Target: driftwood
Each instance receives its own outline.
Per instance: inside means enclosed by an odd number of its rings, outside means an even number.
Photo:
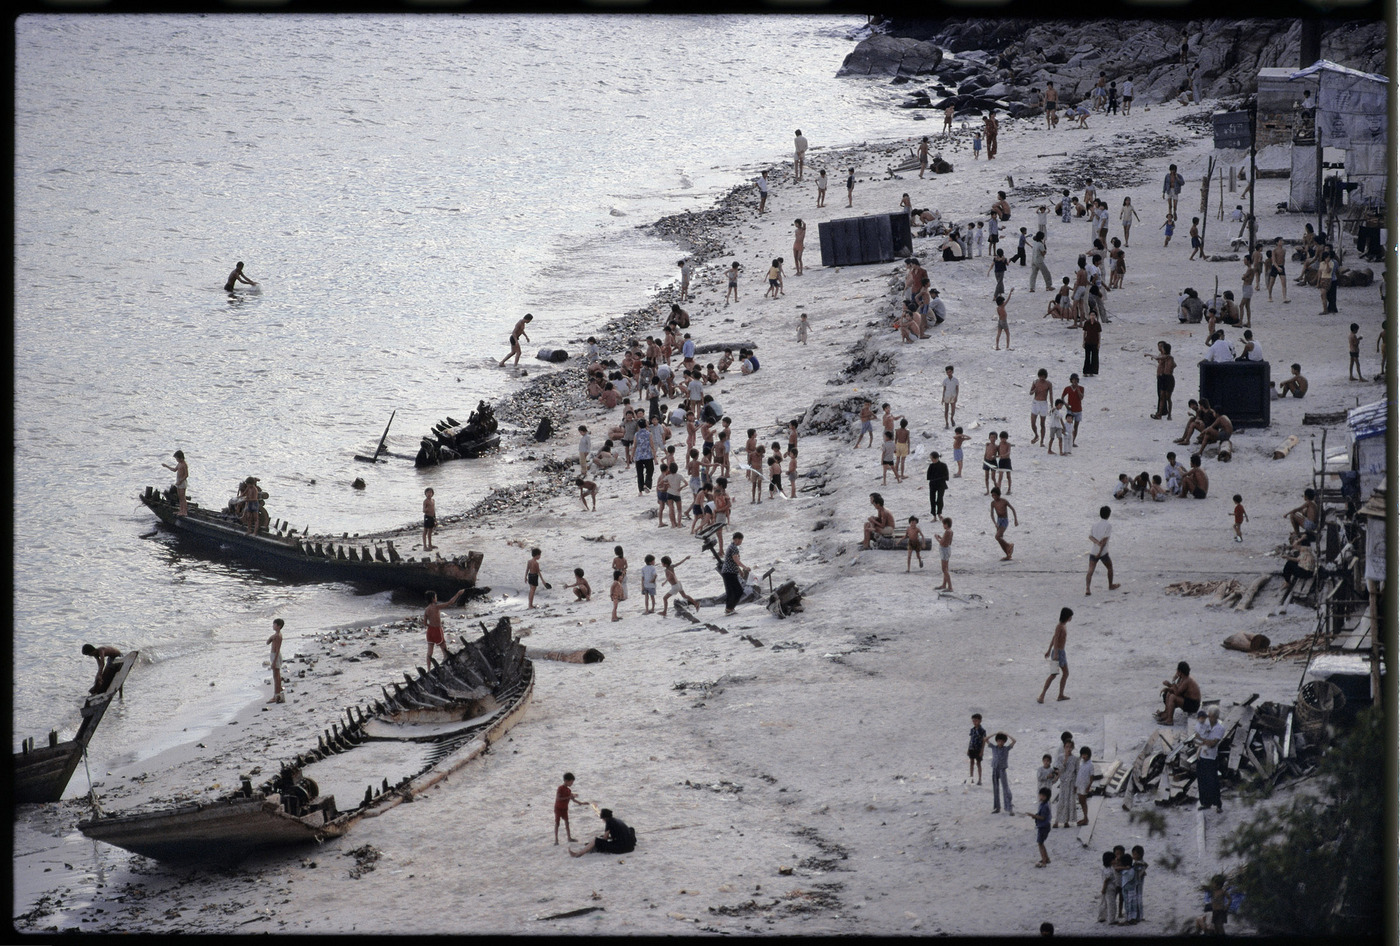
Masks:
[[[526,649],[526,656],[532,660],[547,660],[572,663],[590,664],[604,661],[604,654],[599,650],[592,648],[568,651],[558,650],[547,650],[531,647]]]
[[[1277,460],[1286,457],[1289,453],[1299,442],[1299,438],[1295,435],[1291,435],[1275,448],[1272,455],[1272,459]]]
[[[1253,581],[1243,593],[1240,603],[1236,606],[1236,610],[1242,611],[1252,608],[1254,600],[1274,575],[1267,573],[1261,575]]]

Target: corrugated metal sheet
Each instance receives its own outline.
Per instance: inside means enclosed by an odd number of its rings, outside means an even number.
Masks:
[[[1347,411],[1347,422],[1354,442],[1385,435],[1387,430],[1388,405],[1386,401],[1379,401]]]

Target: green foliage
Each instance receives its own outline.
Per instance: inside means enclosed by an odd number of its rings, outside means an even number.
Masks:
[[[1137,809],[1129,812],[1129,824],[1143,824],[1147,829],[1149,838],[1166,835],[1167,820],[1164,815],[1156,811],[1145,809]]]
[[[1244,859],[1235,884],[1246,895],[1240,911],[1260,932],[1307,936],[1373,935],[1380,927],[1385,900],[1381,889],[1386,868],[1383,819],[1386,808],[1384,723],[1379,705],[1360,713],[1352,730],[1328,752],[1320,764],[1315,789],[1302,791],[1289,806],[1259,812],[1222,841],[1221,854]]]

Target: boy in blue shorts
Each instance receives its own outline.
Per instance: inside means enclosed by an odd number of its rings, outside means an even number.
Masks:
[[[1036,827],[1036,840],[1040,855],[1040,860],[1033,865],[1041,869],[1051,862],[1044,842],[1049,837],[1051,813],[1049,804],[1051,793],[1050,789],[1042,787],[1038,793],[1039,803],[1036,811],[1027,815],[1034,820]]]

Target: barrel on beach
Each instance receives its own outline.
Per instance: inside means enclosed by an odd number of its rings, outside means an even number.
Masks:
[[[1201,361],[1199,365],[1200,373],[1200,397],[1208,400],[1214,409],[1227,415],[1235,427],[1268,427],[1270,423],[1270,365],[1267,361],[1255,362],[1217,362]]]
[[[912,239],[908,215],[901,213],[893,213],[841,219],[820,223],[818,227],[822,266],[838,266],[890,262],[896,258],[908,256],[912,251]]]

